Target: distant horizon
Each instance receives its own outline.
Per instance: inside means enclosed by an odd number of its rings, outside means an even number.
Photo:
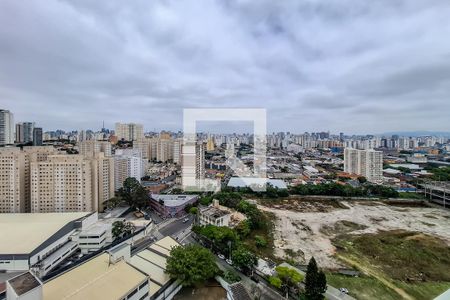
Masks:
[[[35,120],[42,128],[99,128],[103,119],[110,128],[115,121],[135,120],[149,130],[164,128],[175,130],[182,127],[183,108],[266,108],[268,131],[312,131],[318,128],[354,133],[422,130],[424,125],[429,131],[447,131],[450,126],[450,59],[450,27],[444,24],[450,14],[448,1],[360,1],[191,1],[124,1],[111,3],[60,0],[41,3],[18,1],[0,1],[0,105],[15,113],[16,121]]]

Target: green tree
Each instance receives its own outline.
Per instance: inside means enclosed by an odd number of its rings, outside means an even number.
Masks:
[[[192,207],[189,209],[189,213],[193,215],[197,215],[198,213],[198,208],[196,207]]]
[[[148,206],[149,200],[148,194],[145,188],[141,186],[138,180],[132,177],[128,177],[123,183],[123,187],[119,189],[118,193],[119,197],[123,199],[130,207],[137,209],[141,209]]]
[[[269,282],[276,287],[280,289],[285,293],[288,293],[291,288],[297,289],[299,284],[303,279],[303,275],[298,272],[293,268],[282,266],[275,267],[276,275],[270,277]]]
[[[270,278],[269,276],[269,283],[273,286],[279,289],[281,289],[282,283],[281,279],[279,277],[275,276],[271,276]]]
[[[183,286],[196,286],[204,283],[205,281],[219,274],[219,270],[216,264],[214,255],[207,249],[197,245],[189,245],[184,247],[180,246],[175,247],[170,251],[170,255],[167,260],[166,271],[171,278],[179,280]]]
[[[324,295],[323,295],[326,291],[327,287],[326,282],[326,277],[323,272],[318,270],[318,266],[313,256],[309,262],[305,278],[305,294],[308,300],[320,300],[324,299]]]
[[[213,225],[207,225],[205,226],[195,226],[191,229],[197,234],[204,237],[212,243],[214,247],[225,255],[229,255],[230,249],[230,244],[231,246],[232,250],[236,248],[238,244],[238,236],[236,232],[232,229],[224,226],[221,227]]]
[[[114,238],[121,238],[125,236],[127,236],[133,233],[135,229],[134,225],[130,222],[119,221],[115,221],[112,225],[112,234]]]
[[[111,209],[117,207],[122,201],[123,200],[119,197],[113,197],[106,201],[105,201],[104,205],[108,208]]]
[[[362,184],[366,182],[367,182],[367,181],[366,177],[362,176],[360,176],[357,178],[360,183]]]
[[[251,231],[248,220],[243,220],[245,221],[241,221],[235,228],[236,231],[241,238],[245,238],[249,235]]]
[[[257,264],[257,259],[255,255],[251,252],[241,246],[236,249],[236,250],[232,251],[232,255],[233,265],[243,269],[249,270],[254,266]]]
[[[255,237],[255,245],[259,248],[263,248],[267,246],[267,242],[265,238],[261,236],[257,235]]]

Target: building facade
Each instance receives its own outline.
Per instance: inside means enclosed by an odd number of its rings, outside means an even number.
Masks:
[[[142,159],[142,155],[139,149],[117,149],[114,158],[114,167],[115,189],[117,190],[123,186],[123,182],[130,177],[136,178],[140,182],[142,177],[145,175],[145,165],[146,163],[144,159]]]
[[[116,123],[115,126],[115,134],[119,140],[131,141],[142,140],[144,137],[143,126],[142,124],[130,123]]]
[[[30,163],[46,160],[48,155],[56,154],[58,151],[51,146],[46,147],[42,146],[40,147],[23,147],[23,149],[16,147],[12,147],[0,148],[0,213],[19,213],[30,212],[30,190],[31,186],[30,177]]]
[[[8,110],[0,109],[0,146],[2,145],[13,144],[14,142],[14,118],[13,113]]]
[[[371,182],[381,182],[383,179],[383,155],[382,151],[376,151],[372,149],[364,150],[355,149],[351,148],[345,148],[344,153],[344,171],[348,173],[360,175],[366,177],[367,180]]]
[[[97,168],[97,161],[88,159],[81,155],[50,155],[46,161],[31,163],[31,212],[88,212],[97,210],[98,201],[97,184],[98,179]]]

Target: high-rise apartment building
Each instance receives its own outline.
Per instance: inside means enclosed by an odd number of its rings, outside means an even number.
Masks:
[[[210,135],[210,137],[208,137],[206,147],[206,151],[214,151],[215,149],[215,144],[213,139]]]
[[[117,149],[115,153],[114,160],[114,167],[115,189],[117,190],[123,186],[123,182],[130,177],[136,178],[140,182],[142,177],[145,175],[146,161],[142,157],[142,152],[138,149]]]
[[[142,140],[144,137],[143,126],[142,124],[128,123],[129,124],[121,123],[116,123],[115,126],[115,134],[119,140],[131,141]]]
[[[170,160],[173,160],[173,150],[174,142],[172,139],[168,138],[169,139],[164,138],[160,138],[158,141],[157,150],[157,161],[166,162]]]
[[[200,142],[196,144],[196,168],[195,173],[196,179],[204,179],[205,177],[205,155],[206,147],[205,143],[201,142]]]
[[[30,189],[31,185],[30,180],[30,162],[37,162],[46,160],[48,155],[57,154],[57,150],[50,146],[48,147],[24,147],[22,151],[19,147],[12,147],[0,148],[0,213],[19,213],[30,212]]]
[[[367,180],[371,182],[381,182],[383,179],[383,153],[380,151],[376,151],[372,149],[364,150],[355,149],[351,148],[345,148],[344,153],[344,171],[348,173],[357,174],[366,177]]]
[[[20,122],[22,123],[17,123],[15,127],[15,142],[18,143],[28,143],[33,142],[34,132],[34,127],[36,125],[32,122]]]
[[[97,169],[97,181],[98,189],[97,187],[98,195],[98,211],[102,212],[105,207],[105,202],[114,197],[115,187],[115,171],[114,173],[115,162],[113,157],[108,157],[102,152],[96,153],[95,157]]]
[[[148,159],[151,160],[155,160],[157,159],[157,155],[158,143],[159,139],[154,137],[150,138],[146,138],[145,140],[148,146]]]
[[[8,110],[0,109],[0,145],[14,144],[14,120],[13,113]]]
[[[23,124],[21,123],[17,123],[15,126],[15,142],[18,143],[23,143],[24,139]]]
[[[195,144],[187,145],[183,147],[182,163],[182,185],[186,188],[193,186],[198,186],[205,177],[205,155],[206,147],[205,143],[201,142],[196,142]]]
[[[97,186],[97,165],[95,160],[88,159],[82,155],[50,155],[46,161],[36,162],[31,162],[31,212],[73,212],[92,211],[97,210],[98,199]]]
[[[79,153],[87,157],[93,157],[97,154],[101,152],[107,157],[112,156],[112,150],[111,143],[108,141],[86,140],[88,141],[85,141],[79,142]]]
[[[38,127],[34,127],[33,132],[33,145],[36,146],[42,146],[43,144],[43,132],[42,128]]]
[[[183,143],[182,139],[175,139],[173,143],[173,162],[176,164],[181,165],[182,163],[182,147]]]

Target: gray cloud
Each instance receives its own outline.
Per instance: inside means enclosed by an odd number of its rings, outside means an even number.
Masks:
[[[450,35],[450,2],[443,0],[402,0],[360,1],[356,0],[288,1],[213,0],[189,1],[46,1],[45,5],[37,1],[22,1],[6,0],[0,2],[0,106],[14,111],[17,121],[35,121],[46,129],[77,129],[98,128],[103,120],[111,127],[116,120],[142,122],[147,130],[163,128],[177,130],[182,128],[182,108],[190,107],[263,107],[268,109],[268,131],[286,130],[293,132],[324,130],[355,132],[378,132],[398,130],[448,130],[450,126],[450,64],[450,43],[446,37]]]

